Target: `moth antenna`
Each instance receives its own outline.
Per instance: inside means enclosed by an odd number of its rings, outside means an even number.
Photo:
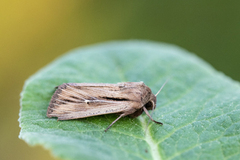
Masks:
[[[152,110],[153,110],[151,114],[149,118],[150,118],[146,127],[145,134],[146,134],[148,126],[149,126],[150,120],[152,120],[150,117],[152,117],[155,110],[154,106],[153,105]],[[169,80],[169,77],[161,87],[157,93],[155,94],[156,98],[157,96],[161,91],[165,85],[166,85]],[[161,124],[162,124],[162,123],[161,122]]]
[[[166,84],[169,80],[170,79],[167,79],[164,84],[163,84],[159,90],[155,95],[157,98],[157,96]]]

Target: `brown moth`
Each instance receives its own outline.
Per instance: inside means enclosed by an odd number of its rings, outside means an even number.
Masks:
[[[57,87],[57,88],[51,99],[47,112],[47,117],[58,117],[58,120],[64,120],[84,118],[94,116],[107,114],[111,114],[115,113],[120,115],[116,120],[111,123],[105,131],[106,131],[117,121],[122,117],[129,116],[134,118],[139,116],[144,111],[153,122],[160,124],[163,123],[153,120],[148,111],[154,109],[156,106],[156,96],[152,93],[151,89],[142,82],[126,82],[124,83],[111,84],[103,83],[65,83]]]

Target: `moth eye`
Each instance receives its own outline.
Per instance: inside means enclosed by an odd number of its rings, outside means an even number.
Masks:
[[[145,104],[145,108],[148,110],[152,110],[153,108],[153,103],[154,102],[150,101]]]

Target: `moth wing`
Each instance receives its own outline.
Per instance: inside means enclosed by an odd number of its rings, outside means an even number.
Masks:
[[[132,114],[134,112],[140,107],[142,107],[140,92],[136,92],[138,91],[133,89],[135,88],[129,89],[127,86],[125,89],[117,84],[116,85],[108,84],[95,84],[74,83],[64,84],[59,86],[55,92],[51,100],[50,104],[48,108],[47,115],[49,117],[56,117],[60,120],[74,119],[100,115],[116,113],[126,113],[126,115]]]
[[[130,106],[135,104],[124,103],[114,102],[116,103],[106,102],[108,103],[102,102],[97,102],[99,103],[97,107],[90,104],[83,103],[81,104],[70,104],[72,103],[57,105],[58,104],[53,104],[56,106],[48,108],[48,117],[58,117],[59,120],[75,119],[89,117],[94,116],[107,114],[120,113],[126,112],[129,114],[126,114],[126,115],[134,113],[133,109]]]

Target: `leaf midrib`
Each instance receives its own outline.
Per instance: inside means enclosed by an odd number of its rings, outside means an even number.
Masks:
[[[143,130],[145,130],[147,128],[147,130],[146,131],[144,140],[147,142],[150,148],[150,152],[152,156],[153,160],[160,160],[162,159],[160,154],[159,152],[158,143],[156,142],[152,139],[152,135],[150,133],[150,129],[148,128],[147,127],[147,124],[144,118],[142,117],[144,116],[140,116],[139,119],[142,125]]]

